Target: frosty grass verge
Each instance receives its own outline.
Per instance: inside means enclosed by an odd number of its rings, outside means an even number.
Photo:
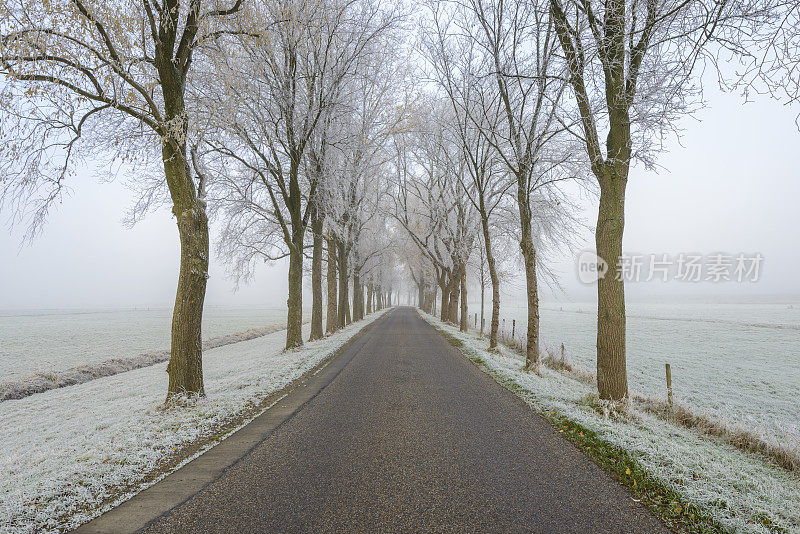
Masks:
[[[64,388],[55,389],[19,400],[0,403],[0,441],[3,445],[0,464],[0,533],[16,533],[61,531],[77,527],[111,506],[98,510],[99,505],[113,495],[115,488],[140,484],[137,489],[112,504],[117,504],[144,488],[146,477],[159,466],[159,462],[200,439],[207,438],[227,422],[234,421],[273,392],[278,391],[337,351],[360,330],[380,317],[385,311],[375,313],[327,338],[284,353],[285,330],[254,339],[206,351],[203,359],[206,397],[182,407],[159,409],[165,398],[168,377],[162,365],[150,366]],[[310,334],[305,326],[303,336]]]
[[[720,439],[685,428],[633,408],[623,416],[604,417],[584,400],[596,392],[594,387],[563,373],[543,366],[539,375],[521,370],[525,361],[509,347],[501,346],[498,354],[487,352],[488,341],[479,339],[475,332],[464,333],[430,315],[420,312],[424,319],[463,343],[462,352],[472,360],[480,360],[490,374],[512,382],[522,389],[516,393],[540,411],[553,411],[591,430],[604,440],[625,450],[652,476],[664,485],[680,493],[691,503],[703,509],[722,526],[736,532],[772,532],[777,531],[800,532],[800,478],[797,474],[768,463],[759,455],[739,450]],[[771,527],[763,525],[762,517],[770,518]]]
[[[70,368],[63,371],[40,371],[15,380],[11,380],[0,383],[0,402],[8,400],[17,400],[35,394],[50,390],[84,383],[95,379],[109,376],[149,366],[168,361],[170,357],[170,349],[165,349],[144,353],[136,356],[124,358],[115,358],[96,363],[86,364]],[[284,324],[275,324],[267,326],[215,337],[205,340],[202,347],[205,351],[231,344],[258,338],[285,329]]]

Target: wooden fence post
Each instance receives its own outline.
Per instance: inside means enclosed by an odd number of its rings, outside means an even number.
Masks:
[[[671,368],[669,363],[666,363],[666,374],[668,397],[668,402],[670,410],[671,411],[673,407],[673,394],[671,372]]]

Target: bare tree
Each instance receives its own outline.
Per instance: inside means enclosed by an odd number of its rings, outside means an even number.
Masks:
[[[626,365],[626,325],[623,266],[621,262],[626,189],[631,163],[637,159],[650,167],[660,147],[659,140],[674,128],[676,119],[699,105],[700,87],[691,76],[695,67],[704,57],[714,61],[713,52],[735,43],[730,37],[738,34],[744,25],[757,23],[772,11],[772,2],[756,0],[729,2],[705,0],[547,0],[566,69],[580,126],[579,131],[570,128],[583,142],[592,172],[596,178],[600,191],[596,236],[597,255],[609,265],[609,273],[598,281],[597,360],[598,389],[601,399],[618,400],[628,396]],[[604,144],[601,135],[603,129],[606,133]]]
[[[437,105],[430,99],[416,111],[416,117],[410,126],[395,135],[396,167],[396,206],[394,216],[430,261],[442,295],[441,320],[459,324],[465,329],[467,324],[459,319],[459,297],[466,302],[466,285],[462,294],[463,275],[477,235],[477,215],[463,188],[467,166],[460,142],[448,126],[452,118],[452,107]],[[462,317],[466,313],[462,307]]]
[[[379,250],[368,250],[363,247],[364,232],[385,207],[383,203],[387,183],[384,170],[387,159],[386,142],[403,116],[402,105],[396,100],[403,95],[397,88],[403,82],[399,57],[385,52],[388,43],[394,42],[388,34],[387,40],[374,45],[360,60],[357,74],[350,78],[343,90],[341,111],[338,116],[338,129],[337,139],[332,148],[336,162],[329,181],[335,186],[327,189],[325,199],[329,230],[337,245],[339,303],[338,301],[338,320],[341,326],[362,318],[365,310],[363,274],[368,263]],[[352,279],[352,318],[349,299],[351,275]]]
[[[426,40],[427,56],[435,71],[436,78],[453,107],[453,121],[451,126],[460,142],[466,164],[468,182],[461,185],[480,218],[483,242],[481,252],[485,255],[492,287],[492,313],[490,327],[490,349],[496,349],[498,341],[500,302],[500,282],[492,242],[492,220],[494,212],[512,183],[503,169],[490,139],[499,126],[502,116],[499,98],[492,77],[485,74],[494,70],[486,63],[487,57],[477,40],[458,24],[468,22],[457,18],[460,9],[448,9],[454,5],[442,2],[432,5],[432,37]],[[483,317],[483,305],[480,312]]]
[[[495,80],[495,98],[484,96],[477,100],[483,117],[493,117],[499,112],[502,117],[502,126],[484,127],[485,119],[479,120],[480,115],[473,114],[471,122],[491,145],[514,181],[520,233],[519,240],[525,270],[528,313],[526,353],[526,369],[537,369],[539,362],[539,283],[537,277],[539,261],[536,243],[544,237],[535,235],[537,213],[533,212],[536,204],[545,201],[557,208],[559,193],[556,183],[574,177],[563,169],[563,164],[570,159],[569,152],[560,142],[559,104],[565,85],[556,74],[559,67],[554,58],[555,42],[552,25],[539,4],[523,0],[505,1],[470,0],[456,5],[451,16],[460,38],[477,43],[474,49],[477,56],[473,63],[480,74]]]
[[[229,32],[222,24],[242,9],[244,1],[123,0],[111,3],[95,0],[66,0],[62,2],[40,2],[36,0],[9,0],[3,3],[0,70],[6,81],[1,109],[4,133],[15,141],[1,154],[4,177],[0,202],[23,210],[32,204],[31,231],[35,232],[43,222],[50,204],[59,198],[75,162],[90,149],[111,154],[111,158],[131,159],[143,165],[160,158],[180,236],[180,269],[173,317],[168,395],[185,392],[203,394],[201,325],[208,268],[209,236],[202,177],[195,173],[187,151],[188,139],[193,135],[192,116],[185,100],[197,47]]]
[[[310,172],[303,172],[309,148],[322,125],[326,110],[335,105],[341,83],[352,73],[362,52],[394,22],[394,15],[385,13],[368,0],[329,0],[310,4],[285,0],[276,3],[258,4],[249,27],[238,33],[236,53],[216,56],[217,82],[221,87],[205,105],[217,115],[217,124],[225,134],[205,141],[214,153],[224,157],[233,170],[222,168],[216,173],[215,190],[230,220],[244,223],[227,235],[270,234],[280,236],[280,249],[275,249],[278,239],[272,238],[268,249],[263,249],[264,237],[245,243],[237,236],[232,253],[238,249],[240,267],[251,265],[254,258],[262,256],[268,259],[289,257],[289,286],[286,348],[302,345],[302,288],[305,233],[314,216],[319,220],[318,190],[322,160],[311,162]],[[318,325],[321,330],[321,303],[318,299]]]

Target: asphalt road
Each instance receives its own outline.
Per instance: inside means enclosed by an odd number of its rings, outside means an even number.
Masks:
[[[145,533],[272,532],[668,532],[666,528],[622,488],[519,399],[483,374],[410,308],[400,308],[377,321],[360,342],[349,347],[348,362],[332,381],[244,456],[189,499],[149,524]]]

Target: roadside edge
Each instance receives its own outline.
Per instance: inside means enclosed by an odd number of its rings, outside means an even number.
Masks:
[[[365,325],[329,356],[280,390],[271,393],[239,417],[226,423],[215,434],[182,449],[161,468],[128,490],[122,489],[96,509],[97,516],[73,530],[77,534],[100,533],[136,533],[184,502],[221,475],[227,469],[245,457],[277,428],[296,414],[311,400],[333,381],[365,342],[373,325],[389,316],[394,309],[388,309],[379,317]],[[349,357],[340,358],[347,352]]]

